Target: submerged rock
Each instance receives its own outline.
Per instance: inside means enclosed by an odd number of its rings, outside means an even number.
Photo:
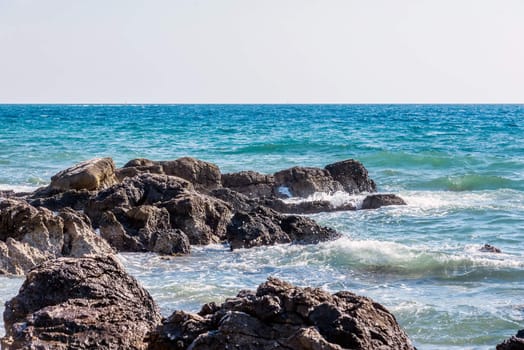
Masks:
[[[389,349],[413,350],[414,348],[407,336],[397,323],[394,316],[384,307],[368,298],[345,292],[333,294],[314,288],[300,288],[275,278],[269,278],[267,282],[260,285],[256,292],[241,291],[236,298],[227,299],[222,305],[206,304],[197,315],[176,310],[151,336],[150,350],[171,349],[207,350],[237,348],[248,350],[321,349],[335,350],[350,349],[364,350]]]
[[[377,209],[384,206],[397,205],[406,205],[406,203],[403,199],[396,195],[392,194],[373,194],[365,197],[361,206],[361,209]]]
[[[524,350],[524,329],[519,331],[518,331],[516,335],[504,341],[496,346],[496,350]]]
[[[7,350],[24,349],[148,349],[147,334],[160,323],[161,318],[158,308],[146,290],[140,286],[136,280],[127,274],[122,266],[113,257],[99,257],[61,258],[46,262],[29,272],[17,296],[7,302],[4,314],[6,334],[2,341],[2,348]]]
[[[37,208],[20,199],[8,199],[0,202],[0,273],[22,275],[30,269],[46,260],[62,256],[71,256],[78,257],[93,254],[112,254],[113,250],[107,243],[92,230],[89,219],[84,215],[69,209],[64,209],[57,213],[52,212],[45,208]]]
[[[498,248],[494,246],[489,244],[485,244],[484,246],[480,248],[481,253],[482,252],[497,253],[501,253],[502,251]]]
[[[231,220],[227,228],[227,239],[232,250],[240,248],[248,248],[265,245],[272,245],[280,243],[297,243],[308,244],[332,240],[339,238],[340,234],[333,229],[320,226],[313,220],[305,217],[293,215],[286,216],[266,207],[260,206],[249,212],[237,212]]]

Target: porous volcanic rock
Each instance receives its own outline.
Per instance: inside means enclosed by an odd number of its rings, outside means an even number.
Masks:
[[[496,350],[524,350],[524,329],[519,331],[518,331],[516,335],[511,337],[510,338],[505,340],[501,343],[496,346]]]
[[[134,278],[128,275],[120,264],[114,258],[97,256],[81,258],[61,258],[46,262],[29,272],[17,296],[7,302],[4,316],[6,335],[2,340],[3,349],[9,350],[20,349],[36,349],[45,350],[50,349],[148,349],[147,334],[160,323],[161,318],[158,308],[146,290],[140,286]]]
[[[90,198],[98,193],[96,191],[80,190],[68,190],[68,191],[51,194],[45,188],[44,191],[37,191],[29,196],[27,200],[30,204],[36,207],[44,207],[56,211],[68,207],[78,210],[83,210]]]
[[[344,190],[349,193],[372,192],[376,192],[376,183],[369,177],[368,172],[361,162],[353,159],[349,159],[327,165],[325,168],[335,180],[341,184]]]
[[[118,182],[118,181],[115,175],[115,164],[111,158],[95,158],[75,165],[58,173],[51,178],[51,183],[49,186],[50,191],[63,192],[74,189],[75,190],[99,190],[110,186]]]
[[[314,350],[318,349],[335,350],[349,349],[362,350],[415,350],[405,332],[399,326],[394,317],[386,308],[370,299],[347,292],[332,294],[317,288],[300,288],[275,278],[269,278],[266,282],[260,285],[256,292],[242,291],[234,298],[227,299],[222,305],[206,304],[197,315],[176,310],[151,336],[150,350],[176,349],[209,350],[235,348],[247,350],[282,350],[297,349]]]
[[[286,192],[281,189],[284,188],[294,197],[306,197],[315,193],[316,192],[322,192],[331,193],[344,190],[342,186],[339,182],[335,181],[329,172],[324,169],[309,167],[295,167],[280,171],[274,174],[276,184],[280,189],[276,189],[281,193]]]
[[[107,243],[92,230],[89,219],[84,215],[67,208],[55,213],[45,208],[37,208],[20,199],[7,199],[0,202],[0,273],[21,275],[38,264],[46,260],[62,256],[71,256],[78,257],[93,254],[112,254],[113,250]]]
[[[365,197],[362,203],[361,209],[377,209],[384,206],[397,205],[406,205],[406,203],[403,199],[398,196],[394,194],[373,194]]]
[[[260,206],[249,212],[236,212],[227,227],[227,238],[231,249],[244,248],[248,248],[265,245],[273,245],[279,243],[294,243],[309,244],[332,240],[339,238],[340,234],[333,229],[320,226],[312,219],[305,217],[293,215],[284,215],[264,206]]]

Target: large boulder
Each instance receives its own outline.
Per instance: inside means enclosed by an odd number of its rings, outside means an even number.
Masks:
[[[46,262],[29,272],[17,296],[7,302],[4,314],[6,334],[2,341],[2,348],[7,350],[22,349],[144,349],[148,347],[147,334],[160,323],[161,318],[158,308],[146,290],[132,277],[127,274],[122,266],[113,257],[99,257],[74,258],[62,258]]]
[[[376,183],[370,178],[369,178],[367,169],[359,161],[352,159],[346,160],[327,165],[325,168],[335,180],[343,186],[344,191],[349,193],[372,192],[376,192]]]
[[[56,192],[64,192],[70,190],[83,190],[83,189],[92,191],[104,189],[118,182],[118,181],[115,175],[115,164],[111,158],[96,158],[75,165],[58,173],[51,178],[49,189]]]
[[[309,218],[293,215],[286,216],[266,207],[260,206],[249,212],[239,212],[235,213],[227,227],[227,239],[232,250],[240,248],[248,248],[265,245],[272,245],[280,243],[294,243],[309,244],[332,240],[339,238],[340,234],[333,229],[320,226],[316,222]]]
[[[316,192],[322,192],[331,193],[344,190],[342,186],[339,182],[335,181],[327,170],[310,167],[297,167],[299,166],[280,171],[274,174],[276,185],[278,186],[277,191],[285,196],[302,197],[306,197],[315,193]]]
[[[361,205],[360,209],[377,209],[384,206],[399,205],[406,205],[406,203],[403,199],[398,196],[394,194],[372,194],[365,197]]]
[[[45,208],[36,208],[19,199],[8,199],[0,202],[0,273],[21,275],[38,264],[49,259],[62,256],[71,256],[78,257],[93,254],[112,254],[113,250],[107,243],[92,230],[89,219],[84,215],[67,208],[55,213]]]
[[[222,186],[226,187],[243,194],[251,198],[259,198],[270,197],[276,195],[276,184],[274,176],[262,174],[254,171],[243,171],[236,173],[222,174]]]
[[[236,298],[227,299],[222,305],[206,304],[197,315],[176,310],[151,336],[150,350],[173,349],[212,350],[235,348],[247,350],[287,350],[291,349],[318,350],[322,349],[329,350],[353,349],[358,350],[414,350],[413,345],[394,317],[386,308],[370,299],[347,292],[332,294],[317,288],[300,288],[275,278],[269,278],[267,282],[260,285],[256,292],[241,291]]]
[[[496,346],[496,350],[524,350],[524,329],[519,331],[518,331],[516,335],[511,337],[510,338],[505,340],[501,343]]]

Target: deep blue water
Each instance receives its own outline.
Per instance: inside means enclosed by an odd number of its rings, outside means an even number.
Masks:
[[[524,230],[524,105],[126,105],[0,105],[0,188],[30,189],[46,184],[53,174],[75,163],[98,156],[111,156],[119,166],[136,157],[164,160],[190,156],[214,162],[225,172],[251,169],[268,174],[294,165],[319,166],[349,158],[361,160],[378,184],[379,190],[397,193],[407,201],[408,206],[383,208],[379,210],[317,214],[315,219],[344,233],[346,237],[338,241],[314,246],[278,246],[230,253],[224,246],[198,247],[191,256],[166,261],[150,255],[127,254],[122,257],[130,271],[147,286],[166,314],[177,307],[196,311],[201,303],[234,295],[241,288],[254,288],[269,275],[276,275],[302,285],[322,286],[332,291],[347,289],[372,297],[390,309],[420,349],[492,349],[494,345],[524,327],[524,255],[523,250]],[[22,280],[0,278],[0,299],[5,300],[15,294]],[[359,196],[316,194],[337,202],[362,200]],[[503,249],[503,254],[488,254],[477,251],[486,242]]]

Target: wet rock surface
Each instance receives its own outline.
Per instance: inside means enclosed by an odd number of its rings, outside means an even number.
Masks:
[[[256,292],[242,291],[234,298],[227,299],[222,305],[218,306],[214,303],[206,304],[197,315],[176,310],[151,336],[150,350],[169,349],[216,349],[239,348],[248,350],[263,349],[338,349],[401,349],[410,350],[414,348],[407,336],[397,323],[394,317],[386,308],[370,299],[347,292],[332,294],[317,288],[300,288],[275,278],[269,278],[266,282],[260,285]]]
[[[384,206],[399,205],[406,205],[406,202],[401,198],[396,195],[392,194],[373,194],[365,197],[362,203],[361,209],[377,209]]]
[[[519,331],[518,331],[516,335],[511,337],[510,338],[505,340],[501,343],[496,346],[496,350],[524,350],[524,329]]]
[[[352,159],[346,160],[327,165],[325,168],[327,170],[334,180],[340,183],[345,191],[349,193],[372,192],[376,192],[376,183],[369,177],[367,169],[359,161]]]
[[[320,168],[302,167],[295,167],[280,171],[274,174],[277,186],[284,188],[294,197],[306,197],[318,192],[322,192],[331,193],[339,191],[343,191],[343,186],[338,182],[334,180],[328,171]]]
[[[61,258],[43,263],[29,273],[17,296],[7,302],[4,314],[6,335],[2,340],[3,350],[23,349],[148,349],[147,334],[158,325],[161,319],[158,308],[146,290],[141,287],[135,279],[127,274],[123,268],[113,257]]]

